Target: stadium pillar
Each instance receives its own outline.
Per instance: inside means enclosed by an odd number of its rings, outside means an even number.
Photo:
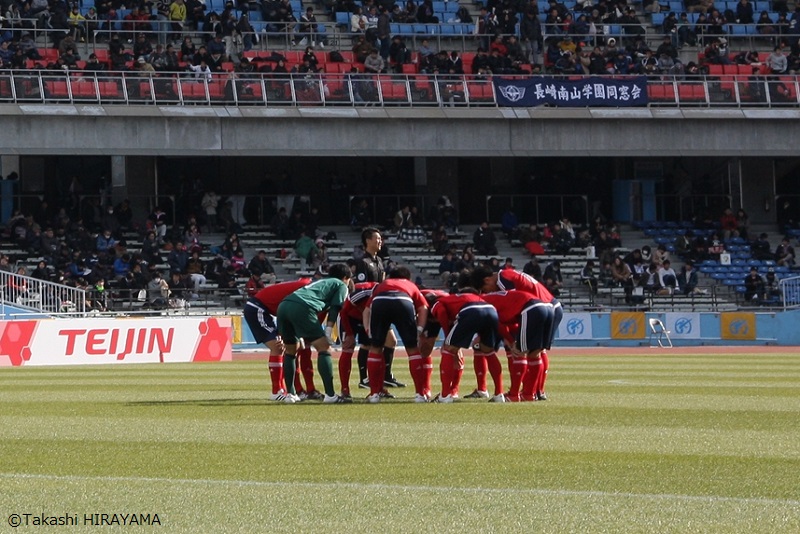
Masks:
[[[124,199],[128,199],[135,213],[150,213],[159,202],[156,188],[155,173],[156,158],[148,156],[111,156],[111,169],[112,197],[115,203],[119,202]]]
[[[447,196],[454,205],[458,206],[458,159],[454,157],[431,158],[427,157],[418,157],[414,159],[415,179],[415,189],[418,194],[423,194],[429,197],[436,197]]]
[[[19,156],[13,155],[3,155],[0,159],[0,224],[5,224],[10,218],[13,212],[16,181],[6,179],[13,173],[19,174]]]
[[[741,171],[741,185],[742,207],[747,213],[751,223],[760,224],[768,224],[777,222],[777,210],[774,202],[776,178],[774,158],[742,158],[740,167]],[[735,206],[734,211],[739,207]]]

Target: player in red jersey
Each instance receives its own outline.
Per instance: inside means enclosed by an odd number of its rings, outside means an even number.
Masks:
[[[369,341],[363,323],[363,312],[367,302],[377,282],[363,282],[355,284],[339,314],[339,330],[342,347],[338,365],[342,396],[351,397],[349,383],[352,366],[352,358],[356,344],[360,344],[358,361],[366,361],[369,348]],[[394,341],[393,337],[386,341],[387,346]]]
[[[463,359],[460,354],[460,350],[470,347],[475,336],[480,339],[476,353],[494,357],[498,364],[492,368],[495,382],[495,395],[491,398],[492,402],[505,402],[502,381],[502,371],[495,352],[499,346],[498,323],[498,314],[495,308],[480,297],[474,288],[461,287],[460,293],[439,297],[431,309],[431,313],[444,330],[445,337],[441,350],[442,357],[440,367],[442,390],[436,401],[442,403],[453,403],[453,389],[457,387],[463,367]]]
[[[535,298],[553,305],[553,314],[552,323],[547,325],[548,333],[548,339],[538,357],[534,359],[536,372],[526,379],[524,393],[528,397],[533,396],[540,400],[547,400],[544,389],[549,363],[549,357],[546,351],[550,350],[559,325],[563,317],[563,308],[545,286],[532,277],[522,272],[510,269],[502,270],[495,274],[489,267],[479,266],[472,273],[472,285],[482,292],[490,292],[500,290],[510,290],[514,289],[528,292]]]
[[[420,351],[419,362],[417,365],[410,357],[409,362],[410,368],[418,367],[421,379],[424,384],[430,384],[433,369],[432,354],[437,339],[441,330],[441,326],[433,315],[429,313],[423,330],[419,336],[419,345]],[[420,289],[427,302],[430,309],[439,297],[449,295],[448,291],[436,289]],[[429,389],[425,389],[422,394],[423,398],[415,397],[415,402],[425,402],[429,401],[431,397]]]
[[[417,286],[410,280],[411,276],[410,271],[404,267],[398,267],[391,272],[389,278],[375,287],[364,311],[364,320],[371,345],[368,360],[368,373],[370,389],[369,402],[374,403],[380,402],[385,366],[383,354],[383,345],[392,325],[396,328],[409,357],[409,367],[414,380],[417,394],[424,396],[425,388],[429,389],[429,384],[423,384],[424,379],[420,375],[420,368],[410,363],[420,361],[420,352],[418,346],[418,337],[423,330],[428,314],[427,302]]]
[[[552,321],[553,307],[550,303],[541,301],[525,291],[511,290],[483,294],[481,298],[494,306],[498,314],[501,332],[507,352],[511,353],[511,362],[510,367],[511,383],[507,399],[511,402],[534,399],[520,396],[520,391],[529,365],[537,367],[541,364],[539,357],[540,352],[548,342],[550,333],[548,327]]]
[[[283,369],[283,355],[284,347],[283,342],[279,335],[274,316],[276,315],[278,306],[283,299],[296,290],[309,284],[313,280],[310,278],[300,278],[302,279],[271,285],[262,289],[247,301],[244,307],[243,315],[253,335],[256,342],[265,344],[270,350],[269,362],[268,364],[272,386],[271,400],[283,400],[287,390],[284,382]],[[310,361],[310,346],[308,357]],[[313,378],[313,366],[311,372]]]

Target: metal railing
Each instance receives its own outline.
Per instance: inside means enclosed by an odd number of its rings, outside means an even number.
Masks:
[[[5,310],[6,304],[34,312],[38,312],[51,315],[66,314],[82,316],[86,311],[87,292],[82,289],[42,280],[15,273],[0,271],[0,302]]]
[[[16,71],[0,71],[0,103],[28,104],[33,103],[58,104],[153,105],[276,106],[303,107],[313,106],[448,107],[498,107],[493,79],[466,75],[387,74],[376,75],[360,73],[219,73],[198,77],[193,73],[166,72],[143,75],[139,72],[120,72],[20,70]],[[658,75],[648,81],[649,105],[669,107],[797,107],[800,102],[800,87],[797,76],[784,76],[779,79],[729,75],[723,80],[711,76],[679,77]],[[521,80],[530,76],[515,76]]]
[[[784,310],[800,308],[800,276],[796,276],[794,277],[786,278],[779,280],[779,286],[781,293]]]

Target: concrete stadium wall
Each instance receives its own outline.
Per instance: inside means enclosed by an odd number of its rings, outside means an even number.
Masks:
[[[541,156],[562,153],[575,156],[709,156],[796,156],[796,150],[790,141],[800,134],[800,110],[682,109],[639,108],[635,109],[566,109],[546,108],[524,109],[409,108],[306,108],[59,105],[0,105],[0,141],[3,155],[41,154],[120,155],[307,155],[352,156],[377,155],[416,156]]]

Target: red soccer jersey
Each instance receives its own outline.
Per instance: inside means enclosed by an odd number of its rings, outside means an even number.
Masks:
[[[499,272],[497,282],[499,290],[504,291],[517,290],[527,292],[535,298],[549,304],[554,298],[547,288],[532,277],[519,271],[507,269]]]
[[[311,283],[312,278],[302,278],[296,281],[286,282],[268,286],[257,293],[254,298],[261,302],[271,315],[276,315],[278,306],[285,297],[297,290]]]
[[[440,297],[431,309],[431,313],[442,327],[444,331],[445,335],[447,335],[458,313],[467,305],[471,303],[487,303],[481,297],[476,294],[470,293],[465,293],[461,294],[450,294]]]
[[[415,309],[422,307],[428,308],[427,301],[415,284],[408,279],[392,278],[382,282],[375,287],[365,307],[371,307],[372,302],[375,297],[382,294],[393,291],[397,291],[405,294],[411,298]]]
[[[500,334],[507,343],[513,344],[514,335],[518,328],[522,311],[526,308],[534,297],[526,291],[511,290],[513,291],[501,291],[483,294],[481,296],[485,301],[493,305],[497,311],[500,324]]]
[[[364,309],[374,288],[378,282],[363,282],[355,284],[353,292],[351,292],[348,298],[343,305],[340,313],[340,317],[350,317],[358,320],[362,319]]]

